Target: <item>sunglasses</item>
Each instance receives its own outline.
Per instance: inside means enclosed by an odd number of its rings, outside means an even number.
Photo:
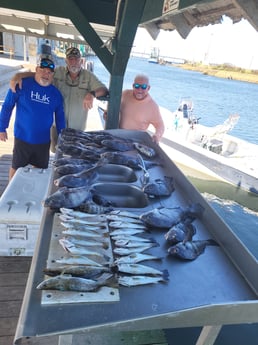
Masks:
[[[133,86],[135,89],[139,89],[140,88],[144,90],[146,90],[148,88],[148,84],[144,84],[134,83]]]
[[[43,59],[40,63],[40,67],[43,68],[48,68],[52,70],[53,72],[55,68],[55,67],[54,63],[50,61],[44,60]]]

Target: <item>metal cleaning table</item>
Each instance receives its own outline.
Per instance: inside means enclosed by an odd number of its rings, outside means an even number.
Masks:
[[[213,344],[222,325],[230,324],[253,323],[258,322],[258,303],[257,299],[258,287],[257,260],[209,205],[183,174],[165,154],[159,147],[153,144],[148,134],[134,131],[110,130],[112,134],[137,140],[156,149],[162,166],[149,169],[151,180],[163,176],[173,176],[175,184],[175,190],[169,198],[163,198],[157,201],[151,198],[147,207],[126,209],[140,214],[157,206],[174,207],[180,206],[185,207],[192,203],[200,203],[205,209],[202,218],[193,221],[198,231],[194,239],[214,238],[220,246],[209,246],[204,253],[195,260],[190,262],[180,261],[166,255],[167,245],[164,239],[164,230],[157,229],[152,231],[152,236],[161,245],[148,251],[152,254],[163,257],[162,262],[152,262],[147,264],[154,267],[168,269],[170,275],[169,282],[135,287],[119,287],[119,301],[103,303],[79,303],[48,305],[41,305],[42,291],[35,288],[43,279],[43,271],[47,261],[52,233],[53,222],[55,213],[49,209],[45,210],[28,280],[20,316],[17,327],[14,344],[22,344],[22,338],[55,335],[59,335],[60,345],[64,339],[72,339],[71,335],[82,334],[87,335],[104,332],[130,331],[203,326],[197,345]],[[137,172],[138,178],[134,185],[140,185],[140,176],[141,172]],[[54,189],[51,180],[50,192]]]

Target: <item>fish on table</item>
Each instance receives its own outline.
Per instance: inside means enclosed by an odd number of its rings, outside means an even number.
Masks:
[[[133,248],[140,247],[146,244],[152,244],[155,248],[155,246],[159,246],[158,242],[154,239],[148,239],[150,240],[145,239],[144,243],[143,241],[133,240],[125,239],[127,238],[115,240],[114,239],[114,237],[111,239],[115,241],[114,242],[115,247],[129,248]]]
[[[168,228],[168,229],[177,224],[184,221],[193,221],[197,218],[201,218],[204,211],[204,207],[198,203],[195,203],[185,208],[179,207],[170,208],[161,206],[153,209],[144,213],[140,215],[140,219],[147,225],[151,227],[162,228]]]
[[[142,169],[142,161],[136,156],[127,154],[120,152],[107,152],[100,155],[101,157],[100,159],[104,160],[108,163],[110,164],[114,164],[125,165],[133,169],[138,169],[138,170]],[[144,160],[145,165],[146,169],[161,165],[157,162],[155,162]]]
[[[116,264],[125,263],[137,263],[145,261],[154,260],[162,260],[162,257],[158,257],[151,254],[141,253],[133,253],[126,256],[122,256],[115,259],[114,263]]]
[[[155,149],[147,145],[141,144],[143,143],[135,142],[133,144],[135,149],[141,154],[142,154],[146,157],[148,158],[152,158],[156,156],[156,152]]]
[[[168,254],[174,257],[184,260],[195,260],[199,255],[203,254],[207,246],[218,246],[218,243],[212,239],[207,239],[209,240],[200,240],[192,241],[180,242],[172,246],[168,249]]]
[[[108,255],[107,257],[106,251],[103,249],[97,248],[97,250],[93,249],[92,247],[90,248],[76,244],[72,242],[65,238],[61,238],[60,240],[59,238],[59,242],[62,247],[66,252],[71,254],[74,255],[84,255],[92,257],[98,260],[102,260],[105,255],[108,259],[109,262],[111,259]]]
[[[118,284],[126,287],[130,287],[142,285],[155,284],[159,282],[163,282],[166,283],[168,282],[168,278],[167,277],[159,276],[150,276],[144,275],[126,276],[120,276],[122,275],[118,276]]]
[[[91,259],[86,256],[80,255],[68,255],[70,256],[59,258],[61,259],[56,259],[55,262],[57,263],[69,265],[88,265],[100,267],[107,265],[109,265],[109,261],[107,261],[103,256],[103,258],[100,263]]]
[[[167,278],[169,277],[169,273],[167,269],[161,270],[156,269],[152,267],[140,264],[128,263],[119,263],[114,267],[121,273],[125,273],[135,275],[145,275],[162,276],[163,278]]]
[[[163,179],[159,178],[155,179],[155,180],[144,185],[143,190],[143,192],[147,194],[149,197],[153,197],[153,198],[157,197],[170,196],[173,192],[175,190],[173,177],[166,176],[165,175]]]
[[[59,176],[62,176],[70,174],[74,174],[79,173],[92,167],[93,165],[92,161],[91,163],[75,164],[71,163],[58,166],[55,167],[54,170]]]
[[[71,188],[79,187],[88,186],[88,188],[95,182],[97,181],[98,177],[98,173],[95,171],[88,171],[92,169],[88,169],[83,171],[76,174],[70,174],[64,175],[54,180],[54,184],[58,187],[63,187],[65,186]],[[87,175],[86,171],[87,172],[89,173]]]
[[[93,163],[88,161],[84,159],[75,158],[71,157],[67,158],[66,157],[62,157],[62,158],[55,159],[52,161],[52,165],[55,167],[58,167],[70,164],[71,165],[78,166],[82,166],[86,164],[93,164]]]
[[[141,253],[157,245],[154,243],[147,243],[149,244],[143,243],[143,245],[135,247],[126,248],[120,247],[116,247],[113,249],[113,253],[120,256],[126,256],[135,253]]]
[[[164,236],[166,241],[170,244],[175,244],[181,242],[191,241],[193,237],[196,233],[196,227],[190,222],[180,222],[172,227],[166,232]]]
[[[103,273],[106,272],[111,273],[111,269],[108,267],[100,266],[102,267],[97,267],[89,265],[75,265],[77,266],[70,265],[72,266],[66,265],[68,266],[62,266],[51,268],[44,268],[43,272],[47,275],[50,276],[54,276],[66,274],[67,275],[82,277],[90,279],[94,279],[94,278],[99,276]]]
[[[113,274],[107,273],[103,273],[100,277],[95,280],[93,279],[88,279],[79,277],[75,277],[68,275],[64,275],[64,274],[49,278],[45,279],[45,280],[38,284],[36,288],[40,290],[53,290],[68,291],[89,292],[93,292],[98,290],[102,286],[106,285],[109,279],[113,278]]]
[[[92,219],[100,221],[102,221],[106,220],[106,216],[105,214],[101,214],[97,215],[89,213],[78,211],[68,208],[60,208],[60,212],[67,217],[69,216],[70,217],[74,219],[74,218],[81,219]]]
[[[46,198],[43,202],[44,207],[49,207],[55,209],[64,208],[62,207],[68,208],[72,208],[80,206],[82,203],[91,198],[91,192],[90,194],[89,189],[87,186],[85,187],[70,188],[64,187],[60,188],[55,192]]]

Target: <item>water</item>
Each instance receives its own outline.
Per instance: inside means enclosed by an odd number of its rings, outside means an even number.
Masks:
[[[187,71],[180,68],[149,63],[145,59],[131,58],[128,63],[127,69],[125,75],[123,88],[131,88],[135,75],[141,73],[147,74],[150,79],[151,88],[150,93],[159,105],[164,107],[172,111],[176,110],[180,99],[184,97],[191,97],[194,103],[194,113],[197,117],[201,117],[200,122],[208,126],[214,126],[222,123],[227,119],[230,114],[239,114],[240,118],[237,124],[230,134],[253,143],[258,144],[258,84],[255,84],[233,80],[222,79],[205,75],[199,72]],[[214,209],[232,229],[249,249],[256,258],[258,258],[258,197],[221,182],[215,182],[189,177],[190,181],[202,194],[207,201],[211,204]],[[106,70],[96,57],[94,60],[95,72],[107,86],[109,83],[109,75]]]

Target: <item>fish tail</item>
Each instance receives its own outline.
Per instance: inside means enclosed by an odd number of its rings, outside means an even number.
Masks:
[[[161,272],[163,272],[162,277],[164,280],[164,281],[168,281],[169,279],[169,273],[167,269],[165,269]]]
[[[219,245],[216,241],[212,239],[208,239],[207,241],[207,245],[215,246],[219,246]]]
[[[169,273],[167,269],[165,269],[161,272],[163,272],[162,277],[162,281],[164,282],[168,282],[169,280]]]

